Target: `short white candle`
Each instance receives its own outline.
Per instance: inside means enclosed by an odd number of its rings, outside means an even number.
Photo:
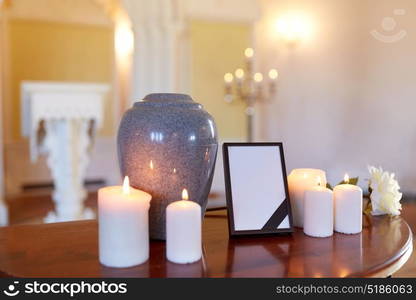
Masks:
[[[184,200],[174,202],[168,205],[166,211],[166,254],[169,261],[182,264],[190,263],[200,260],[202,255],[201,234],[201,208],[199,204],[188,200],[188,194],[186,188],[182,192],[182,199]]]
[[[338,232],[348,234],[354,234],[362,232],[362,220],[363,198],[363,193],[361,188],[357,186],[349,184],[348,183],[349,179],[347,173],[344,179],[347,184],[343,184],[337,185],[334,189],[334,195],[335,217],[334,224],[335,222],[335,231]]]
[[[309,188],[305,190],[304,203],[304,225],[303,229],[305,234],[315,237],[328,237],[333,235],[334,218],[333,193],[331,190],[323,186],[320,185]]]
[[[128,178],[126,175],[123,186],[112,186],[99,189],[98,194],[99,228],[99,259],[102,264],[109,267],[128,267],[140,264],[148,260],[149,254],[149,240],[148,217],[148,212],[150,205],[151,195],[147,193],[133,188],[129,186]]]
[[[294,226],[302,228],[304,223],[304,194],[305,190],[314,186],[317,186],[318,178],[321,178],[322,186],[326,186],[326,175],[323,170],[315,169],[293,169],[288,177],[288,182],[290,199],[292,211],[293,219]]]

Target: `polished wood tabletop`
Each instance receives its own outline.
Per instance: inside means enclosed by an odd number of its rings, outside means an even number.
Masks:
[[[19,225],[0,228],[0,275],[18,277],[386,277],[397,271],[408,259],[412,251],[412,233],[407,223],[400,217],[363,217],[364,230],[361,234],[352,235],[336,234],[328,238],[314,238],[305,236],[300,228],[290,235],[260,237],[228,238],[228,232],[226,211],[207,212],[204,222],[203,231],[203,259],[193,264],[183,265],[168,262],[165,258],[165,243],[158,241],[151,242],[149,261],[139,266],[120,269],[103,267],[98,260],[98,249],[97,222],[93,220],[39,225]]]

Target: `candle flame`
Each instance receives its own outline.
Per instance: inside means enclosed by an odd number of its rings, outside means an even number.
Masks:
[[[317,185],[320,186],[322,185],[322,180],[320,176],[318,176],[317,181]]]
[[[349,182],[349,175],[346,173],[344,176],[344,183],[348,184]]]
[[[176,168],[174,168],[173,171],[174,174],[178,173],[177,172]]]
[[[189,198],[187,189],[183,189],[182,192],[182,200],[188,200]]]
[[[153,162],[154,161],[150,160],[149,166],[152,171],[154,168]]]
[[[123,194],[127,195],[130,194],[130,190],[129,177],[127,176],[125,176],[123,183],[123,188],[122,186],[123,192]]]

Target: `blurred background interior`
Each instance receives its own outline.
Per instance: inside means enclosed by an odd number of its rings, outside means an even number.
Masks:
[[[1,224],[6,225],[43,222],[53,208],[53,191],[57,184],[72,197],[83,197],[86,189],[86,204],[91,210],[87,215],[91,217],[96,206],[96,189],[102,185],[120,184],[115,139],[119,121],[123,113],[135,101],[152,92],[175,92],[188,93],[214,116],[219,130],[220,141],[245,141],[247,137],[247,113],[253,117],[252,140],[257,141],[280,141],[284,143],[287,169],[310,167],[327,170],[328,182],[338,183],[345,173],[360,177],[360,185],[367,187],[367,165],[377,165],[395,173],[405,196],[403,214],[416,231],[416,218],[413,197],[416,193],[416,171],[413,158],[416,152],[415,85],[416,59],[416,2],[412,0],[223,0],[0,0],[0,161],[0,190]],[[252,108],[237,99],[231,102],[228,94],[236,94],[235,84],[248,73],[253,73],[255,97],[259,98]],[[222,160],[219,156],[210,200],[212,206],[224,205]],[[54,143],[48,130],[54,130],[49,119],[66,119],[66,127],[56,129],[55,136],[60,141]],[[75,91],[95,101],[70,101]],[[414,263],[403,270],[401,275],[416,274]],[[47,94],[56,100],[57,105],[49,105]],[[64,167],[63,180],[56,181]],[[77,118],[89,122],[77,123]],[[252,70],[243,69],[248,64]]]

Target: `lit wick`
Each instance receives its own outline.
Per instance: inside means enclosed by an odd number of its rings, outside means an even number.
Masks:
[[[127,176],[125,176],[123,183],[123,188],[122,186],[123,194],[128,195],[130,194],[130,190],[129,177]]]
[[[188,200],[189,198],[187,189],[183,189],[182,194],[182,200]]]
[[[344,183],[347,184],[349,183],[349,175],[346,173],[344,176]]]

